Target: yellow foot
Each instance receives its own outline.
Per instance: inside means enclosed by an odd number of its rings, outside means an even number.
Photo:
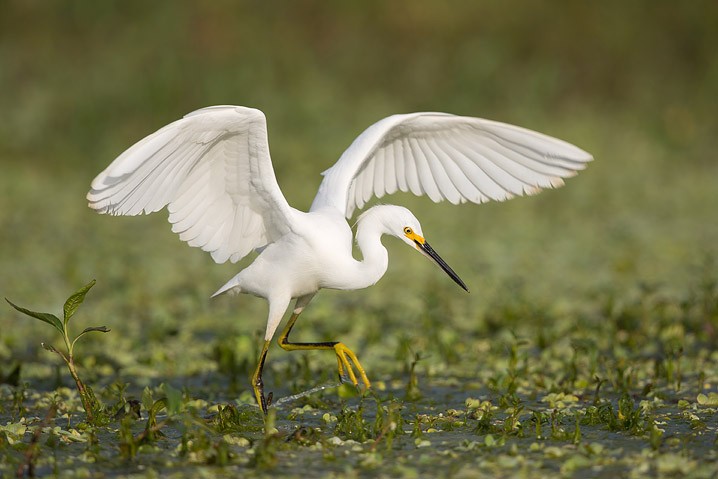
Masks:
[[[339,377],[342,381],[347,375],[354,386],[359,387],[359,383],[353,368],[352,363],[358,372],[365,389],[369,389],[371,386],[370,382],[356,355],[343,343],[339,342],[333,346],[337,356]]]

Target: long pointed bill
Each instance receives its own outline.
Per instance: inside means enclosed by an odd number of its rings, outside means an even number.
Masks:
[[[466,291],[469,291],[466,285],[452,269],[426,241],[421,242],[415,239],[415,243],[420,252],[437,264],[452,280]]]

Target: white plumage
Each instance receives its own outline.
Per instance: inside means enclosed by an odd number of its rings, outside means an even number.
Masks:
[[[501,201],[525,194],[533,194],[544,188],[561,186],[564,178],[573,176],[592,158],[589,154],[566,142],[526,129],[485,119],[456,116],[444,113],[415,113],[388,117],[371,126],[355,140],[332,168],[324,172],[325,177],[312,206],[331,205],[343,211],[350,218],[355,208],[362,208],[373,195],[379,197],[399,191],[428,196],[435,202],[447,200],[453,204],[468,202],[481,203],[491,200]],[[341,198],[346,198],[345,205],[338,204]]]
[[[132,215],[155,212],[168,205],[172,230],[180,235],[180,239],[211,253],[216,262],[237,261],[254,249],[278,239],[289,230],[291,210],[278,187],[270,160],[265,119],[262,112],[252,108],[216,106],[196,111],[148,136],[123,153],[93,181],[88,196],[89,206],[101,213],[117,215]]]
[[[363,256],[362,262],[352,258],[352,233],[347,221],[357,208],[361,209],[371,198],[402,191],[452,203],[500,201],[558,186],[592,160],[591,155],[569,143],[523,128],[489,120],[438,113],[395,114],[376,123],[360,134],[334,165],[323,173],[324,178],[308,213],[290,207],[278,186],[270,159],[265,115],[257,109],[235,106],[215,106],[198,110],[146,137],[124,152],[93,180],[87,199],[92,210],[113,215],[132,215],[155,212],[167,206],[172,230],[190,245],[209,251],[216,262],[238,261],[253,250],[262,250],[256,260],[222,287],[216,294],[228,291],[251,293],[268,299],[269,315],[263,352],[253,380],[258,402],[266,413],[267,402],[261,384],[261,373],[268,345],[292,298],[297,300],[293,315],[279,342],[286,349],[310,349],[287,339],[297,316],[320,288],[355,289],[366,287],[378,281],[388,268],[388,254],[379,239],[383,233],[397,237],[435,262],[466,290],[466,286],[424,239],[419,222],[406,208],[388,205],[375,206],[358,218],[356,239]],[[339,361],[340,376],[346,374],[357,384],[350,362],[357,368],[366,387],[370,385],[356,357],[341,343],[311,343],[321,349],[334,348]]]

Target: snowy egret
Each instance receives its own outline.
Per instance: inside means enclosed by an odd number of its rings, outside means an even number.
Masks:
[[[562,178],[574,176],[593,156],[568,143],[530,130],[490,120],[430,112],[392,115],[376,123],[360,134],[330,169],[326,172],[308,213],[290,207],[277,184],[270,157],[265,115],[257,109],[235,106],[214,106],[195,111],[149,135],[124,152],[93,180],[87,198],[91,208],[103,214],[132,215],[154,212],[168,206],[170,223],[180,239],[211,253],[215,262],[236,262],[255,249],[260,255],[215,293],[248,293],[267,299],[269,308],[264,344],[251,382],[256,399],[265,414],[272,398],[264,394],[262,372],[270,343],[291,300],[296,300],[293,312],[277,342],[285,350],[334,350],[340,378],[368,388],[371,383],[355,354],[341,342],[291,343],[288,337],[299,315],[321,288],[352,290],[374,285],[388,269],[388,254],[381,242],[381,235],[395,236],[437,264],[464,290],[467,286],[426,241],[420,223],[407,208],[389,205],[373,206],[357,219],[356,241],[363,257],[357,261],[352,254],[352,231],[347,220],[370,199],[399,191],[428,196],[433,202],[447,200],[453,204],[507,199],[562,185]]]

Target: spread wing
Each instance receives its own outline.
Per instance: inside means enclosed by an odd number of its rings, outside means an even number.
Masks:
[[[122,154],[94,179],[87,197],[90,208],[104,214],[131,215],[154,212],[168,206],[171,229],[180,235],[180,239],[211,253],[216,262],[237,261],[253,250],[276,240],[290,230],[294,211],[288,204],[277,184],[270,158],[265,115],[260,110],[233,106],[213,106],[193,112],[141,140]]]
[[[380,197],[397,191],[410,192],[416,195],[426,195],[435,202],[446,200],[454,204],[467,202],[482,203],[491,200],[502,201],[517,196],[536,193],[542,189],[561,186],[564,178],[573,176],[593,159],[590,154],[566,142],[534,131],[503,123],[477,118],[456,116],[444,113],[414,113],[388,117],[372,125],[360,135],[342,155],[335,165],[323,173],[324,178],[312,205],[312,210],[328,207],[335,207],[349,219],[356,208],[362,208],[372,196]]]

